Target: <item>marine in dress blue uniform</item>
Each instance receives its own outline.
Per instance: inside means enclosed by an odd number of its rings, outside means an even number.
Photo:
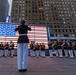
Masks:
[[[69,41],[68,44],[68,51],[70,58],[74,58],[73,51],[72,42]]]
[[[74,41],[72,46],[74,51],[75,57],[76,55],[76,42],[75,43]]]
[[[4,49],[3,44],[1,41],[0,46],[0,57],[4,56],[3,55],[3,47]]]
[[[62,57],[63,57],[62,45],[62,41],[59,40],[58,43],[58,48],[59,56]]]
[[[68,46],[66,41],[63,41],[62,47],[64,51],[65,55],[65,57],[68,57]]]
[[[53,57],[53,51],[52,48],[53,50],[52,44],[49,40],[48,45],[49,53],[50,57]]]
[[[7,41],[4,46],[4,56],[7,57],[8,55],[9,45]]]
[[[45,46],[43,42],[41,45],[41,49],[42,53],[41,55],[44,59],[45,57]]]
[[[33,57],[34,56],[33,53],[34,55],[33,47],[34,49],[34,44],[31,40],[30,49],[30,56]]]
[[[58,56],[58,41],[55,41],[53,45],[54,49],[56,53],[57,58]]]
[[[12,58],[14,55],[14,42],[12,41],[10,41],[10,46],[9,44],[11,56]]]
[[[18,48],[17,53],[18,57],[17,58],[18,62],[17,60],[18,67],[18,71],[20,72],[24,72],[27,71],[27,67],[28,59],[28,46],[29,40],[27,34],[28,30],[31,30],[31,28],[26,25],[25,24],[25,20],[22,20],[21,23],[21,25],[16,28],[15,27],[15,31],[18,31],[19,35],[19,37],[17,43],[18,43],[17,50]]]
[[[36,57],[39,57],[40,50],[39,49],[39,45],[40,44],[36,43]]]

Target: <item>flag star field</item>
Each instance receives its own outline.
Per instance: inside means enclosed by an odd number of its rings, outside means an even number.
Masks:
[[[0,24],[0,36],[6,37],[4,36],[9,37],[15,37],[16,33],[15,30],[16,24]]]

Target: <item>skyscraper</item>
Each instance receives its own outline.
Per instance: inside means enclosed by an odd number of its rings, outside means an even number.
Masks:
[[[74,34],[76,31],[76,0],[13,0],[12,12],[11,13],[13,18],[13,22],[19,22],[21,18],[22,19],[26,19],[29,23],[35,24],[39,23],[37,24],[42,24],[46,25],[50,27],[50,32],[51,38],[52,40],[59,39],[75,39],[75,35]]]
[[[9,6],[9,10],[8,15],[11,16],[11,15],[12,3],[13,0],[8,0]]]
[[[8,0],[0,0],[0,22],[5,22],[6,18],[7,15],[8,17],[8,13],[9,7]]]

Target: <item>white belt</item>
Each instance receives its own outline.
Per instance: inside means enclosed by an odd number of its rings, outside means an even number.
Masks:
[[[28,34],[19,34],[19,36],[26,36]]]

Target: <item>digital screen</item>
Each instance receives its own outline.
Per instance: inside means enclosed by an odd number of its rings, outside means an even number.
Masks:
[[[17,24],[1,24],[0,22],[0,36],[13,37],[17,36],[16,35],[15,29],[16,25]]]

